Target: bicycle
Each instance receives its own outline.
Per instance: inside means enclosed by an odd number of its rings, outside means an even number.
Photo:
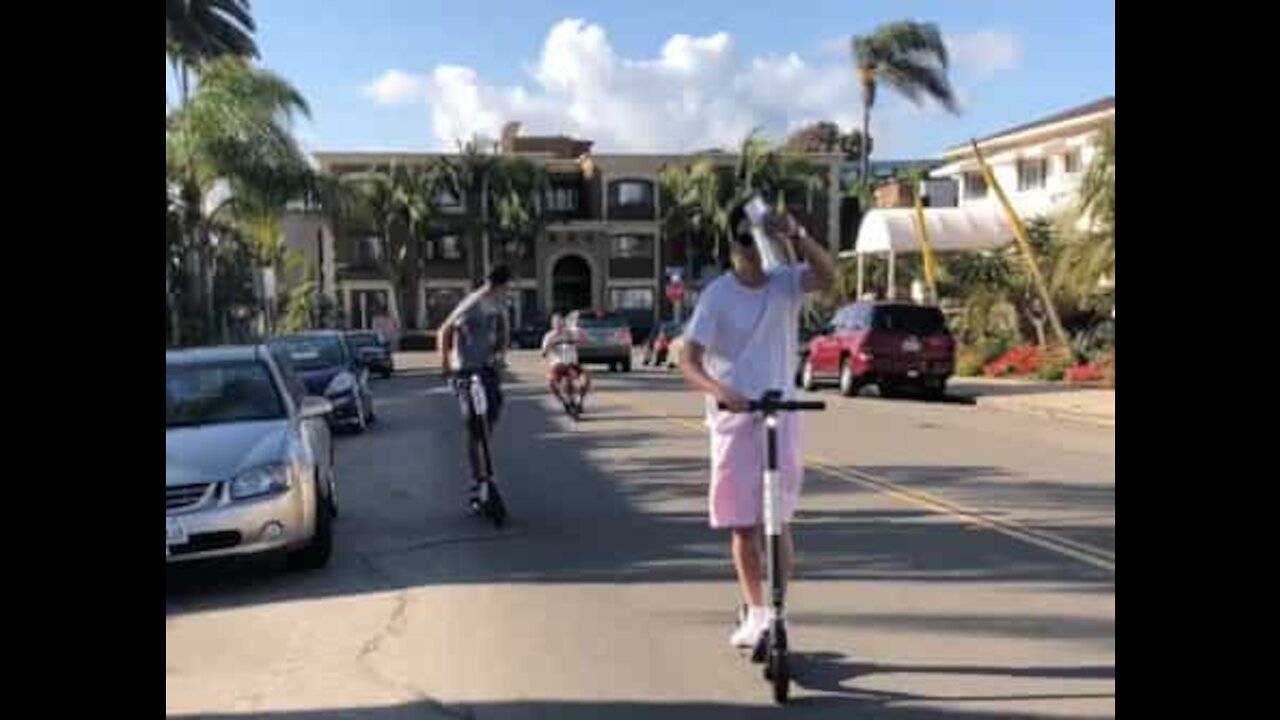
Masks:
[[[453,378],[452,382],[454,391],[464,405],[469,437],[470,456],[476,484],[476,495],[470,501],[472,513],[488,516],[498,528],[506,522],[507,511],[495,480],[490,449],[490,423],[488,415],[488,400],[483,381],[478,372],[472,372]]]
[[[763,677],[772,684],[774,701],[780,704],[786,703],[789,695],[791,672],[785,616],[785,589],[781,573],[781,545],[782,523],[779,510],[779,492],[777,434],[779,412],[826,410],[826,403],[819,401],[805,401],[783,400],[782,391],[772,390],[765,393],[761,399],[750,401],[745,412],[764,414],[766,441],[763,491],[766,538],[766,567],[772,613],[769,626],[762,635],[751,656],[752,662],[764,664]],[[739,624],[746,618],[747,606],[739,606],[737,620]],[[729,410],[724,404],[718,403],[720,410]]]

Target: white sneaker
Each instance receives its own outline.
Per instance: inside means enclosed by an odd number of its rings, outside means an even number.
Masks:
[[[763,634],[768,629],[768,609],[763,607],[751,607],[748,612],[747,616],[732,635],[730,641],[732,646],[738,648],[754,648]]]

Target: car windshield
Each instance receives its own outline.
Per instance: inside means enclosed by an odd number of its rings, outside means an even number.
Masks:
[[[318,337],[296,337],[280,339],[275,343],[294,369],[303,371],[324,369],[342,365],[345,360],[340,340],[335,337],[316,336]]]
[[[920,335],[941,333],[945,331],[945,321],[941,311],[934,307],[912,306],[877,307],[873,314],[873,329],[879,330],[907,332]]]
[[[245,361],[201,364],[180,364],[167,366],[166,420],[168,428],[280,419],[286,417],[286,409],[275,383],[265,365],[259,361]]]
[[[348,342],[356,349],[368,347],[377,347],[381,345],[379,336],[375,333],[361,333],[348,335]]]
[[[626,326],[626,321],[622,316],[615,313],[605,313],[603,314],[583,314],[577,317],[577,327],[582,328],[611,328]]]

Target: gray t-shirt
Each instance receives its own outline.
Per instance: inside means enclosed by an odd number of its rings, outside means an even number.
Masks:
[[[496,354],[506,346],[506,310],[504,304],[488,296],[482,288],[468,295],[450,315],[445,322],[456,327],[452,356],[450,361],[453,371],[478,369],[494,365]]]

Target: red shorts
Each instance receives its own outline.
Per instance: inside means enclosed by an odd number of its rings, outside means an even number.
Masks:
[[[556,364],[549,367],[547,374],[549,382],[558,382],[567,377],[576,380],[581,377],[582,371],[580,364]]]

